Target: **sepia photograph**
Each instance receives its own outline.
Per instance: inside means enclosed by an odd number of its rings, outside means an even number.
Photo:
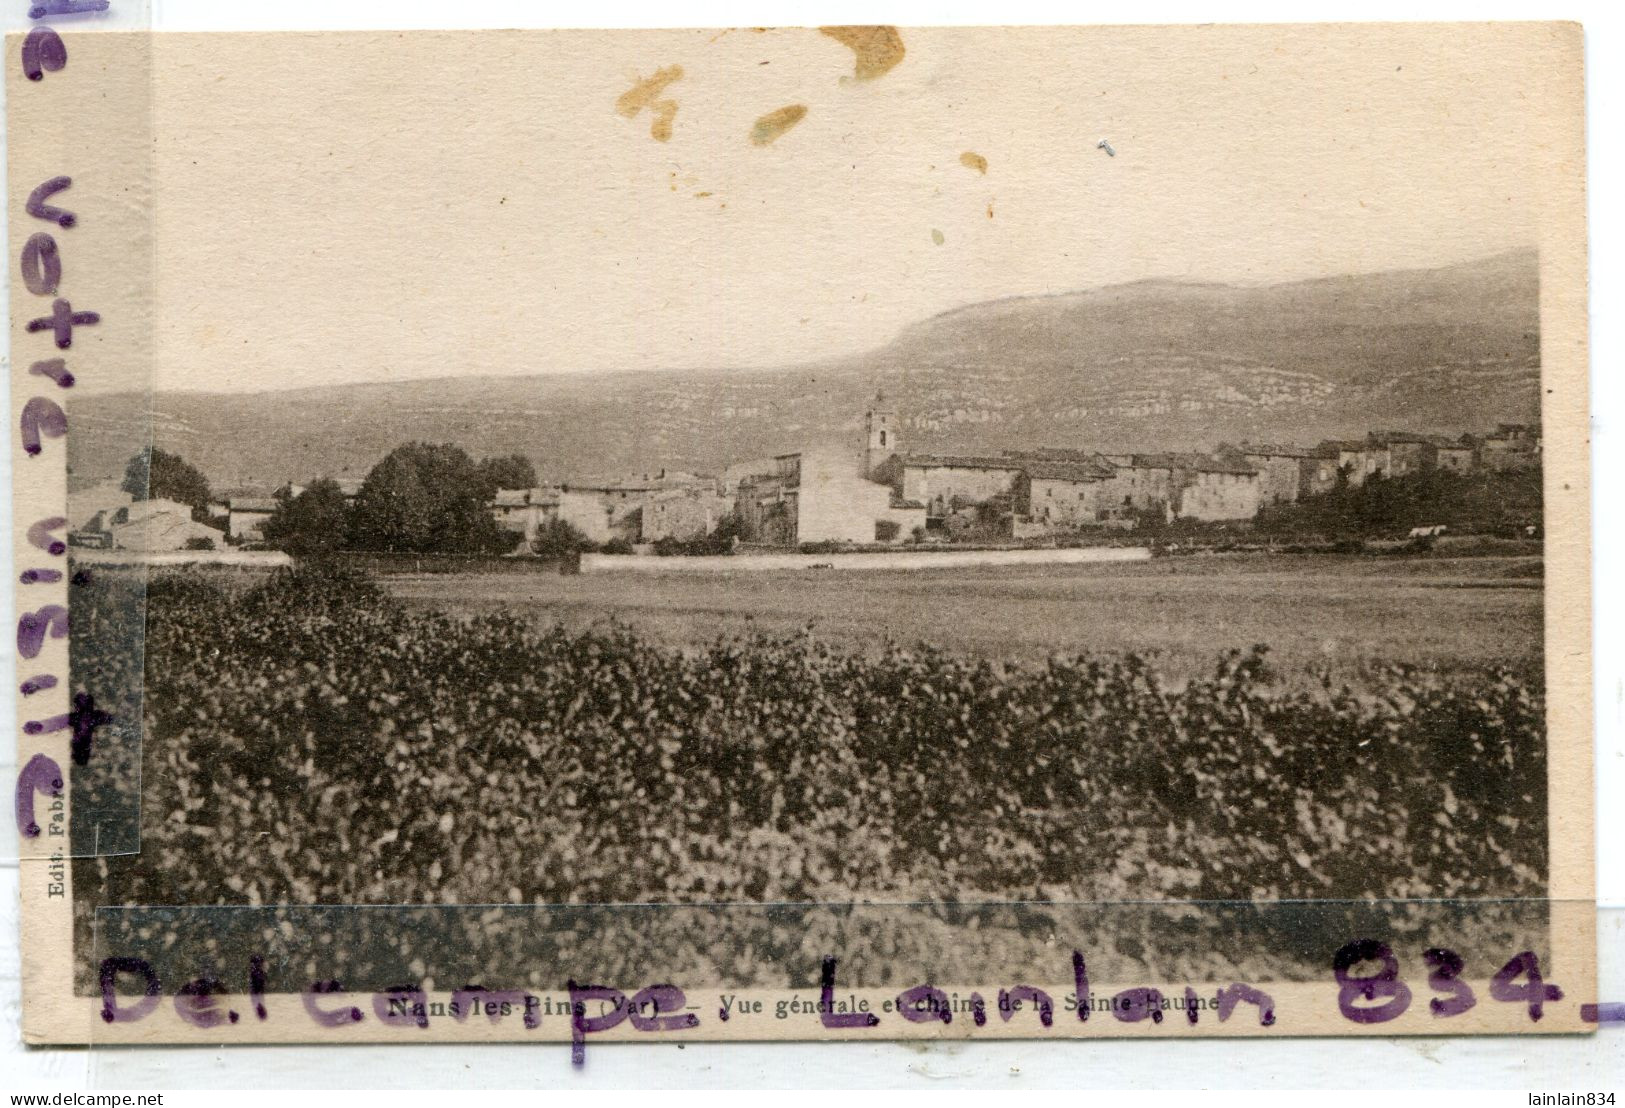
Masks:
[[[358,1035],[582,1036],[586,984],[713,1037],[838,1037],[871,1016],[881,1034],[1129,1034],[1152,1022],[1205,1034],[1310,1033],[1579,1030],[1594,921],[1564,914],[1591,874],[1582,137],[1578,28],[1554,24],[280,34],[69,37],[70,56],[150,66],[134,205],[89,171],[50,200],[117,227],[148,290],[88,323],[73,315],[66,416],[60,561],[71,628],[59,696],[67,821],[25,902],[51,966],[28,996],[30,1033],[50,1040],[305,1039],[354,1019]],[[12,291],[16,361],[48,356],[50,304]],[[821,1006],[791,1020],[770,999],[809,996]],[[77,229],[56,229],[67,277],[73,278]],[[36,90],[10,76],[13,119]],[[519,1005],[485,1021],[481,997]]]

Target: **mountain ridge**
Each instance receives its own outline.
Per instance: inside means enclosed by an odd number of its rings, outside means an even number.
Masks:
[[[400,441],[455,441],[477,456],[518,452],[533,456],[544,478],[669,467],[713,472],[734,461],[836,440],[858,445],[864,408],[879,388],[900,415],[905,448],[987,451],[1034,444],[1146,450],[1208,447],[1226,438],[1313,441],[1389,426],[1453,433],[1539,417],[1538,270],[1534,251],[1516,251],[1444,267],[1243,286],[1155,279],[1080,291],[1003,298],[957,307],[911,324],[878,349],[779,368],[468,375],[399,382],[361,382],[248,393],[167,392],[74,397],[70,407],[70,479],[76,488],[121,474],[124,462],[145,440],[149,411],[153,442],[197,464],[218,488],[266,489],[323,474],[359,476]]]

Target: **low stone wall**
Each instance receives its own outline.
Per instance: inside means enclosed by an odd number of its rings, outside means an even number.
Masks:
[[[278,551],[204,550],[196,551],[147,552],[126,550],[102,550],[74,546],[71,550],[71,558],[76,563],[108,566],[141,567],[216,566],[258,569],[272,569],[293,566],[291,555]]]
[[[868,552],[828,554],[772,553],[681,557],[655,557],[591,554],[582,556],[582,573],[644,572],[663,573],[717,573],[769,571],[881,569],[920,570],[990,566],[1030,566],[1145,561],[1153,555],[1148,547],[1091,547],[1087,548]]]
[[[343,552],[338,556],[344,563],[367,572],[381,575],[414,574],[519,574],[575,572],[574,557],[545,558],[541,557],[467,554],[381,552]]]

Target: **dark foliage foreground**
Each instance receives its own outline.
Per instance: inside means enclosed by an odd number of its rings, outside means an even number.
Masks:
[[[888,976],[903,965],[990,947],[964,968],[1067,940],[1056,920],[1119,917],[1113,941],[1252,965],[1260,975],[1320,959],[1319,938],[1290,938],[1263,952],[1235,933],[1215,947],[1213,920],[1257,908],[1080,908],[1063,902],[1336,900],[1542,897],[1546,884],[1544,697],[1517,676],[1498,670],[1443,675],[1398,665],[1375,672],[1357,688],[1271,674],[1263,647],[1226,653],[1207,676],[1173,688],[1142,656],[1057,658],[1042,666],[999,665],[901,645],[868,656],[838,651],[812,637],[725,639],[698,653],[657,647],[624,630],[567,631],[500,616],[468,620],[404,611],[360,577],[311,570],[235,591],[183,578],[154,581],[148,596],[139,855],[75,866],[80,897],[111,905],[915,903],[926,907],[822,912],[784,924],[784,909],[655,909],[639,923],[590,909],[434,909],[440,939],[390,937],[385,954],[306,937],[330,974],[345,964],[439,972],[513,958],[519,939],[589,948],[607,971],[645,960],[652,941],[688,970],[742,985],[763,974],[770,950],[842,942],[844,919],[869,929],[853,971]],[[109,705],[136,679],[112,652],[134,606],[125,581],[103,577],[75,592],[75,649],[76,679]],[[224,958],[199,918],[156,913],[103,924],[108,935]],[[76,787],[102,797],[133,787],[133,774],[91,765]],[[1288,937],[1318,910],[1322,927],[1345,909],[1321,907],[1272,925]],[[287,911],[245,914],[292,931]],[[1015,909],[967,903],[1049,901]]]

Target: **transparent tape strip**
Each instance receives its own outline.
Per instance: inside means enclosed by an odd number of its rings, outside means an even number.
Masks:
[[[118,533],[160,527],[147,486],[152,444],[152,276],[153,112],[150,5],[128,0],[48,0],[14,12],[28,17],[9,27],[5,48],[8,262],[11,314],[13,526],[17,743],[15,817],[6,821],[19,858],[46,860],[139,852],[146,567],[111,564],[98,548]],[[78,624],[74,593],[105,573],[118,577],[122,607],[98,613],[94,628]],[[75,400],[87,392],[118,395],[124,402],[116,420],[79,418]],[[118,646],[87,660],[77,647],[89,635]]]

